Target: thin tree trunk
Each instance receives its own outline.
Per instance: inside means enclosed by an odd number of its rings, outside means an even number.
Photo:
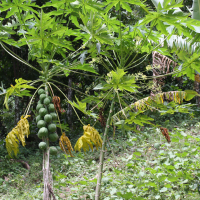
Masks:
[[[200,91],[199,84],[200,78],[200,74],[196,71],[195,79],[194,84],[194,89],[199,95]],[[199,108],[200,105],[200,97],[196,96],[196,103]]]
[[[69,126],[70,129],[73,130],[73,125],[72,116],[73,110],[72,112],[72,107],[69,103],[68,105],[67,110],[67,119]],[[69,100],[72,101],[73,94],[73,90],[71,89],[72,85],[72,78],[71,76],[67,77],[69,78],[68,81],[68,86],[71,88],[68,88],[68,93],[67,95]]]
[[[195,92],[196,91],[199,95],[199,83],[196,81],[194,81]],[[196,99],[196,103],[199,108],[200,105],[200,99],[197,95]]]
[[[15,96],[15,124],[18,124],[16,123],[20,120],[20,116],[19,101],[19,97]],[[17,79],[18,77],[18,64],[14,58],[12,57],[13,68],[14,74],[14,79]],[[13,46],[12,49],[14,53],[15,51],[14,47]]]
[[[17,123],[20,119],[20,115],[19,102],[19,97],[17,96],[15,96],[15,124],[17,124]]]
[[[43,175],[44,187],[43,196],[43,200],[51,200],[51,197],[52,195],[54,200],[56,199],[53,193],[53,183],[52,176],[50,170],[49,153],[49,141],[47,137],[46,136],[43,140],[45,143],[46,141],[47,147],[45,151],[44,149],[43,156]],[[46,84],[45,87],[46,96],[48,96],[48,88]]]
[[[104,156],[106,143],[107,135],[109,129],[110,123],[111,118],[114,106],[115,92],[114,95],[111,105],[108,118],[107,120],[106,127],[104,133],[103,139],[103,143],[101,151],[100,158],[99,168],[98,177],[96,189],[95,200],[99,200],[100,196],[101,183],[102,175],[103,168]]]

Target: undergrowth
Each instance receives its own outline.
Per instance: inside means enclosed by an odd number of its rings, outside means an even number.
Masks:
[[[198,190],[200,187],[200,163],[199,158],[200,142],[199,128],[200,130],[200,123],[190,124],[182,122],[174,127],[168,127],[171,143],[168,143],[158,128],[146,128],[139,134],[128,132],[127,136],[123,137],[118,134],[113,138],[111,132],[108,139],[103,176],[102,181],[101,199],[108,200],[113,199],[117,200],[130,199],[138,200],[147,199],[151,200],[160,199],[180,200],[184,199],[191,200],[199,200],[199,195]],[[99,157],[99,150],[94,152],[80,153],[81,152],[74,153],[72,158],[64,154],[60,151],[57,156],[51,156],[51,170],[53,174],[55,195],[57,199],[68,199],[89,200],[94,198],[97,176]],[[0,169],[1,167],[0,178],[0,199],[5,200],[15,199],[18,200],[38,200],[42,199],[43,188],[42,175],[42,152],[37,150],[26,156],[19,158],[28,162],[30,166],[30,170],[24,169],[21,164],[7,159],[1,155]]]

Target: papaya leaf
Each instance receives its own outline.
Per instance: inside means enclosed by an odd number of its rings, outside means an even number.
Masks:
[[[27,138],[30,133],[29,128],[29,124],[27,118],[31,116],[29,115],[24,116],[26,117],[21,116],[21,118],[16,127],[11,130],[6,137],[6,146],[9,156],[12,157],[12,152],[14,152],[14,155],[17,156],[17,154],[19,151],[19,141],[21,141],[22,145],[25,146],[25,135]]]
[[[74,147],[75,151],[81,151],[81,148],[83,148],[84,152],[89,151],[89,145],[93,152],[93,146],[91,142],[90,138],[85,135],[84,135],[80,137],[76,143]]]
[[[77,102],[78,103],[69,101],[70,104],[85,114],[90,116],[94,118],[97,118],[97,116],[94,112],[93,114],[92,111],[86,110],[86,103],[84,102],[79,101],[77,97],[75,97]]]
[[[191,90],[185,90],[186,95],[185,98],[186,101],[189,101],[193,98],[199,94],[195,91]]]
[[[80,137],[76,143],[74,148],[76,152],[77,151],[81,151],[81,148],[83,148],[84,152],[89,151],[89,146],[92,150],[93,152],[93,146],[92,144],[93,142],[96,147],[98,151],[98,147],[102,147],[102,145],[103,141],[102,141],[101,137],[98,132],[95,128],[90,126],[90,123],[89,125],[85,126],[87,125],[83,126],[84,133],[83,136]]]
[[[111,71],[111,72],[107,74],[107,85],[106,83],[103,87],[104,90],[112,88],[122,90],[120,91],[126,90],[130,92],[137,92],[136,88],[139,88],[140,87],[133,83],[137,82],[135,80],[135,76],[131,75],[126,75],[125,77],[126,71],[125,73],[123,69],[118,68],[117,69],[116,71]]]
[[[25,90],[25,88],[33,89],[37,89],[36,88],[30,85],[26,85],[32,81],[25,80],[21,78],[15,80],[16,84],[15,86],[11,85],[11,87],[7,89],[6,95],[4,100],[4,104],[7,109],[9,109],[8,104],[8,100],[11,95],[13,95],[21,97],[26,96],[30,96],[29,92],[31,91]]]
[[[84,61],[86,57],[87,51],[85,51],[79,56],[81,64],[83,65]]]
[[[95,90],[101,90],[105,87],[103,85],[106,83],[103,84],[101,83],[97,85],[92,89]]]
[[[17,129],[15,128],[13,129],[12,130],[12,131],[8,133],[8,135],[6,137],[6,145],[7,151],[10,157],[12,157],[12,152],[14,152],[14,155],[17,156],[17,154],[19,151],[19,141],[16,136],[17,135],[18,135]]]
[[[65,134],[63,131],[62,135],[59,140],[59,145],[61,149],[62,150],[66,153],[71,155],[71,157],[73,157],[72,153],[70,152],[74,150],[73,149],[71,143],[69,139]]]
[[[149,121],[153,121],[154,119],[150,117],[149,117],[146,115],[140,115],[140,111],[139,113],[135,112],[137,113],[132,113],[131,111],[130,116],[130,118],[125,120],[126,123],[130,124],[134,123],[140,125],[140,126],[144,126],[144,124],[149,124],[154,125]]]
[[[99,133],[95,128],[90,126],[90,124],[86,126],[83,126],[84,132],[84,136],[85,134],[88,138],[89,136],[92,142],[93,142],[97,149],[98,151],[98,147],[102,147],[102,144],[103,142],[100,135],[99,134]]]
[[[165,100],[173,102],[180,104],[183,103],[183,100],[189,101],[190,100],[195,96],[198,95],[195,91],[185,90],[187,91],[174,91],[166,92],[155,94],[155,96],[150,96],[139,100],[131,104],[120,111],[114,115],[112,117],[114,121],[118,121],[119,118],[124,116],[124,113],[126,113],[130,111],[130,109],[135,109],[139,111],[141,111],[152,110],[156,108],[158,109],[163,107],[160,105],[163,105]],[[177,112],[182,111],[186,112],[186,108],[182,107],[177,108]],[[169,112],[174,112],[173,109],[175,108],[170,107],[171,111],[169,109]]]

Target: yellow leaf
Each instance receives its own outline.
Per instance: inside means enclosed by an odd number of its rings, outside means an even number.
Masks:
[[[77,151],[80,151],[82,147],[84,152],[86,151],[89,151],[89,145],[93,152],[93,146],[91,142],[90,138],[85,135],[84,135],[80,137],[76,143],[74,148],[76,152]]]
[[[75,151],[80,151],[81,148],[83,148],[84,152],[87,150],[89,150],[89,145],[93,152],[93,146],[92,144],[93,142],[96,147],[98,151],[98,147],[102,147],[102,145],[103,141],[102,141],[101,137],[98,132],[95,128],[90,126],[90,123],[89,125],[85,126],[87,125],[83,126],[84,133],[83,136],[80,137],[76,143],[75,148],[74,146]]]
[[[12,157],[12,152],[14,152],[15,156],[16,156],[19,151],[19,139],[24,147],[25,145],[25,136],[29,137],[28,136],[30,133],[29,128],[29,124],[27,118],[31,115],[27,115],[24,117],[22,116],[20,121],[18,122],[17,126],[10,131],[6,137],[6,147],[9,155]]]
[[[73,157],[72,153],[70,152],[74,150],[73,149],[71,145],[71,143],[69,139],[65,134],[63,131],[61,138],[60,136],[59,144],[61,149],[62,150],[66,153],[71,155],[71,157]]]
[[[15,156],[16,156],[19,151],[19,142],[17,138],[16,139],[16,134],[18,134],[16,128],[15,128],[13,129],[12,130],[12,131],[8,133],[7,137],[6,135],[6,146],[9,156],[12,157],[12,152],[14,152]]]

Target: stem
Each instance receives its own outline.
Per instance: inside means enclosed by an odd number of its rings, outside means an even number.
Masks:
[[[49,141],[48,137],[44,137],[43,139],[44,143],[45,141],[47,146],[46,150],[43,151],[43,175],[44,187],[43,196],[43,200],[51,200],[51,197],[52,195],[54,200],[56,199],[53,192],[53,187],[52,189],[53,185],[52,176],[50,170],[49,152]],[[45,91],[47,97],[48,95],[48,86],[46,82],[45,84]]]
[[[60,82],[53,79],[49,79],[49,81],[55,82],[62,85],[74,90],[75,91],[80,93],[86,96],[90,96],[78,90],[74,89],[74,88]]]
[[[100,192],[101,184],[102,175],[103,167],[104,157],[106,142],[107,135],[109,128],[110,123],[113,110],[114,106],[115,97],[115,93],[114,91],[114,95],[110,108],[109,115],[107,121],[105,130],[103,138],[103,143],[101,152],[100,157],[99,169],[98,176],[97,184],[96,189],[95,200],[99,200],[100,196]]]
[[[43,86],[43,85],[44,84],[40,85],[34,93],[33,96],[32,96],[30,101],[28,105],[25,110],[24,115],[24,116],[28,115],[28,112],[29,110],[34,97],[35,97],[35,95],[39,89]]]
[[[48,191],[49,175],[49,142],[47,138],[46,137],[42,139],[44,140],[42,141],[46,142],[47,146],[46,150],[43,151],[43,175],[44,187],[43,196],[43,200],[50,200],[51,197],[50,196],[49,189]],[[45,91],[47,97],[48,94],[48,87],[46,83],[45,85]]]
[[[70,103],[70,104],[72,107],[79,120],[82,124],[84,126],[85,125],[81,120],[73,105],[72,106],[72,102],[71,104],[69,100],[68,97],[62,92],[63,91],[59,89],[56,85],[51,82],[48,83],[50,84],[57,88],[63,95],[67,100],[69,104]]]
[[[102,100],[93,107],[90,111],[94,110],[97,106],[98,108],[98,106],[108,95],[113,89],[112,87],[111,90],[106,94]]]
[[[123,58],[122,45],[122,38],[121,25],[121,5],[119,1],[119,8],[120,6],[119,10],[119,14],[120,26],[119,30],[120,28],[119,32],[120,38],[120,55],[121,53],[120,58],[120,66],[118,67],[122,68],[123,62]]]
[[[28,63],[21,58],[13,52],[6,46],[3,44],[4,43],[0,41],[0,44],[5,51],[17,60],[26,65],[30,67],[35,70],[41,74],[42,72]]]
[[[153,29],[153,28],[157,21],[157,18],[154,22],[154,23],[151,28],[148,34],[144,40],[142,42],[142,44],[141,44],[139,49],[134,57],[131,61],[126,67],[126,68],[130,66],[131,64],[135,59],[138,55],[144,44],[150,35]]]

